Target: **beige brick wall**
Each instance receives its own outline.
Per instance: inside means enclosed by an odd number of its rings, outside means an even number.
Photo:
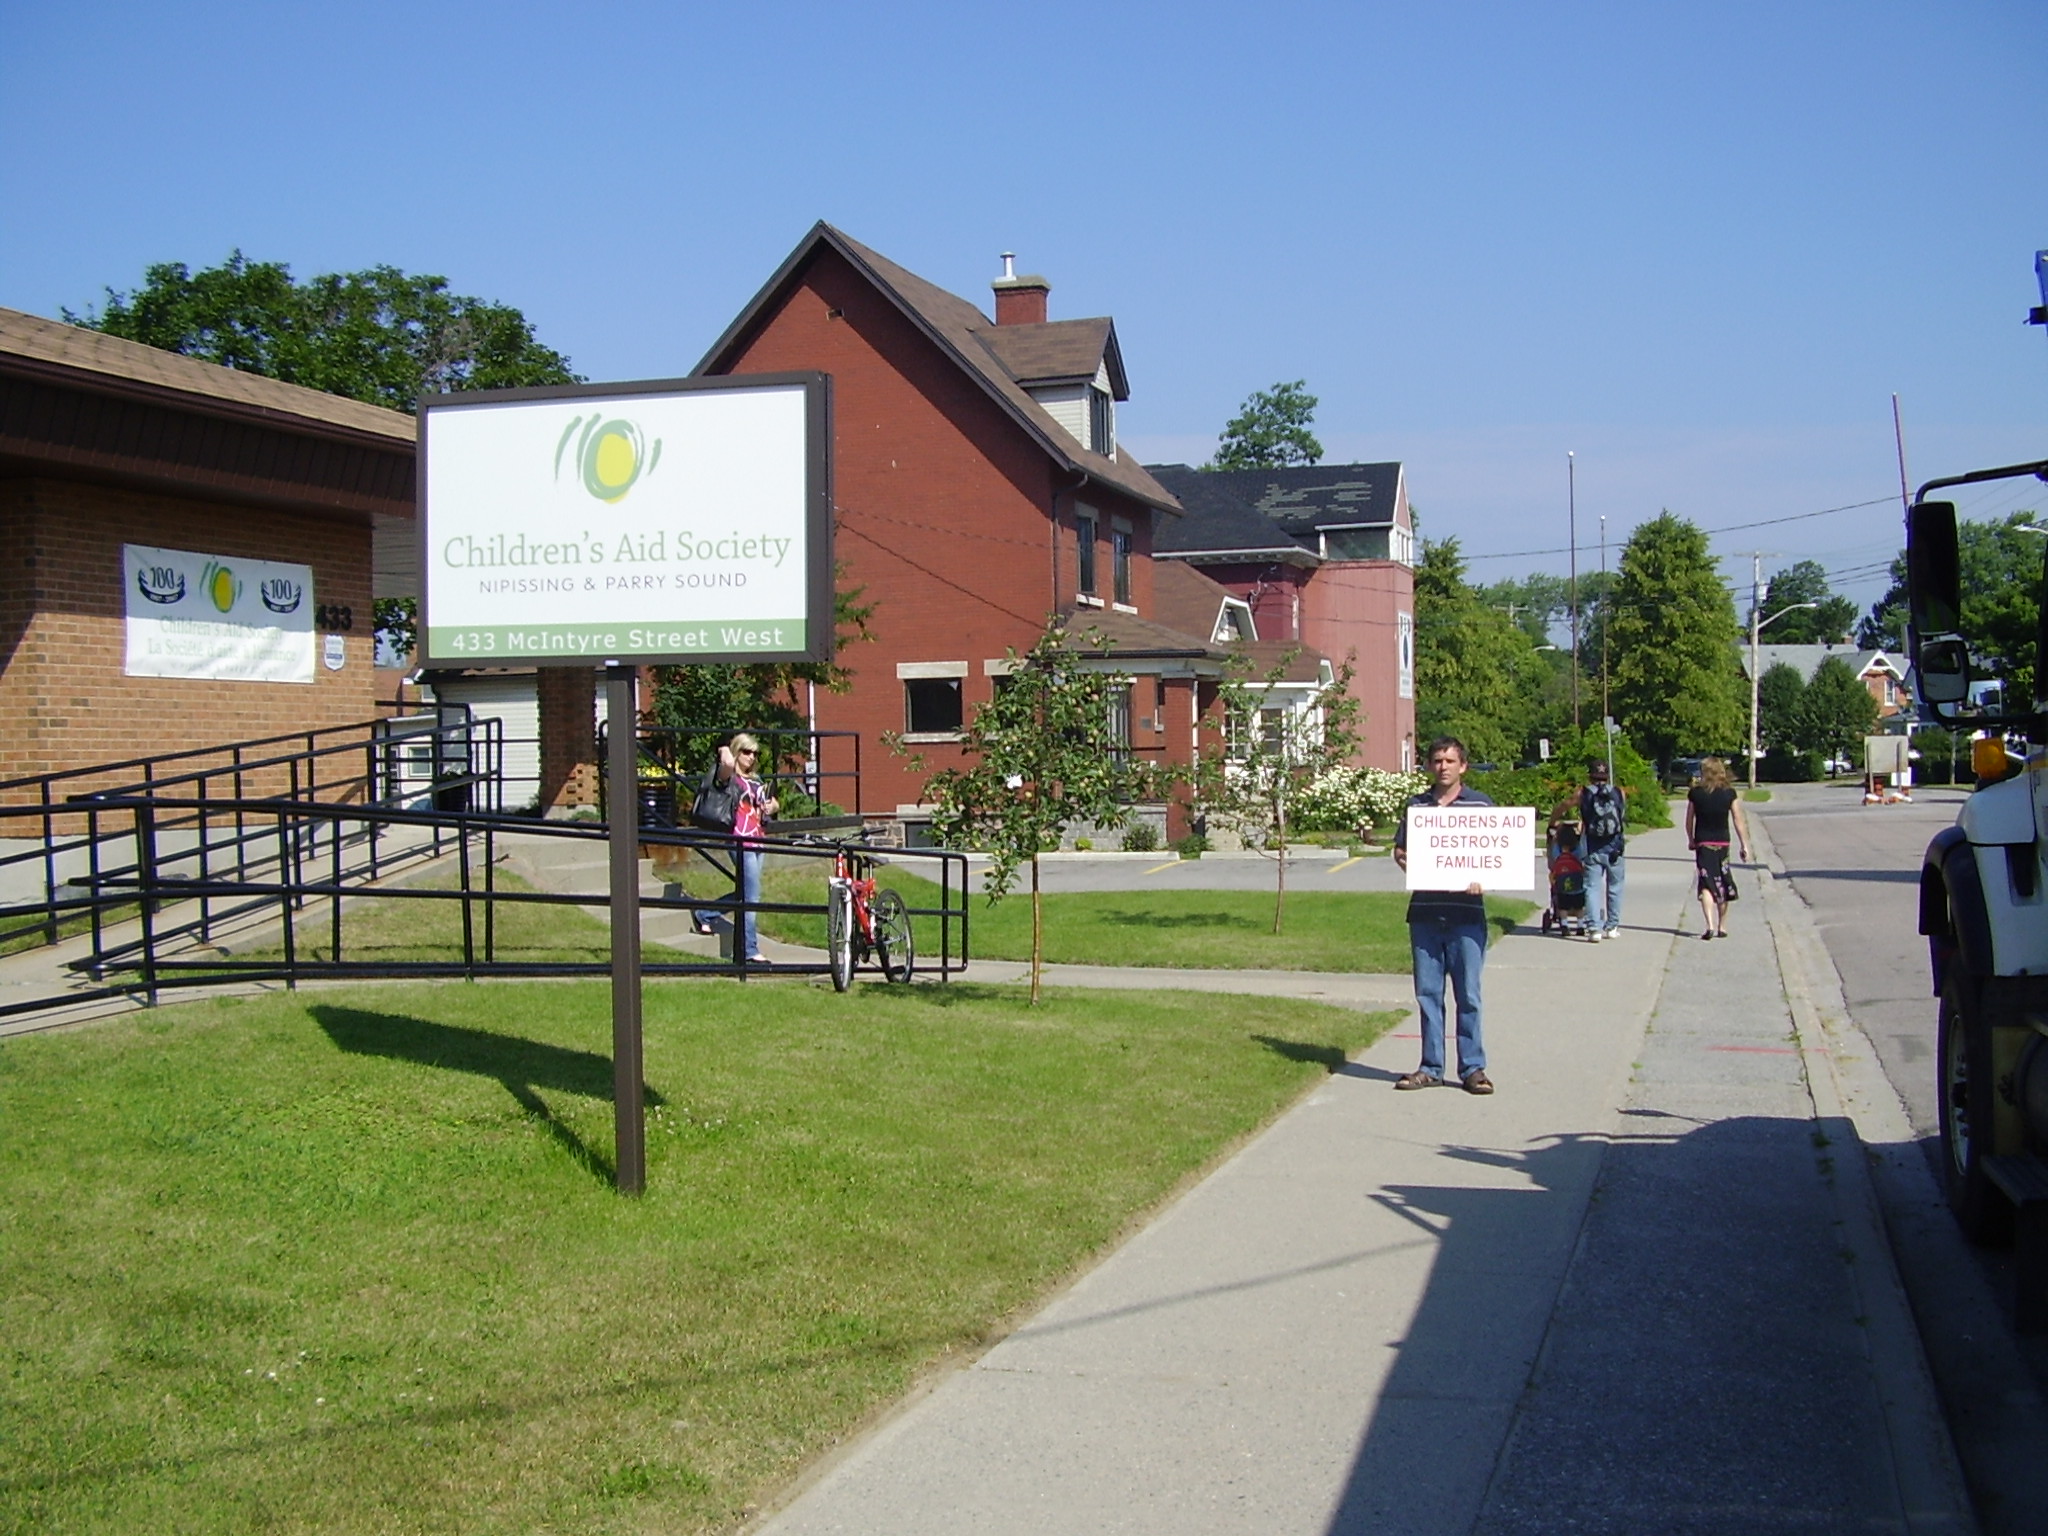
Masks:
[[[375,714],[370,537],[368,524],[57,480],[0,480],[0,779],[366,720]],[[146,678],[126,676],[122,546],[129,543],[311,566],[314,602],[353,610],[341,671],[318,666],[312,685]]]

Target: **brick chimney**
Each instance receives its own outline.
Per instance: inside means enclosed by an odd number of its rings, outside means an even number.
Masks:
[[[994,281],[996,325],[1001,326],[1046,323],[1048,317],[1047,300],[1050,284],[1044,277],[1034,275],[1018,276],[1014,270],[1015,253],[1003,252],[1004,275]]]

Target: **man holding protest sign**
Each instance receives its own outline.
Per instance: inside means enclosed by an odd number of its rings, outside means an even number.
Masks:
[[[1533,813],[1519,808],[1497,808],[1491,799],[1463,786],[1468,760],[1462,741],[1446,736],[1431,743],[1426,757],[1432,787],[1411,799],[1395,838],[1395,859],[1406,874],[1411,895],[1408,909],[1413,973],[1422,1037],[1421,1066],[1395,1083],[1399,1091],[1444,1086],[1446,981],[1455,990],[1458,1079],[1470,1094],[1491,1094],[1481,1028],[1481,976],[1488,937],[1483,892],[1487,887],[1528,888],[1533,864]],[[1416,860],[1410,861],[1411,834],[1416,842]]]

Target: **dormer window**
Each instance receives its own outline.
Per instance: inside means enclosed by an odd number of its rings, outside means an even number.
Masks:
[[[1092,450],[1106,457],[1115,457],[1115,429],[1114,402],[1110,394],[1101,388],[1091,387],[1088,392],[1089,412],[1089,445]]]

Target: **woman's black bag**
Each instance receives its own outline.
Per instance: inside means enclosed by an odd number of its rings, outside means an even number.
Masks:
[[[716,767],[707,772],[693,801],[690,818],[693,825],[704,830],[730,833],[733,829],[741,791],[737,775],[730,777],[722,785],[718,781]]]

